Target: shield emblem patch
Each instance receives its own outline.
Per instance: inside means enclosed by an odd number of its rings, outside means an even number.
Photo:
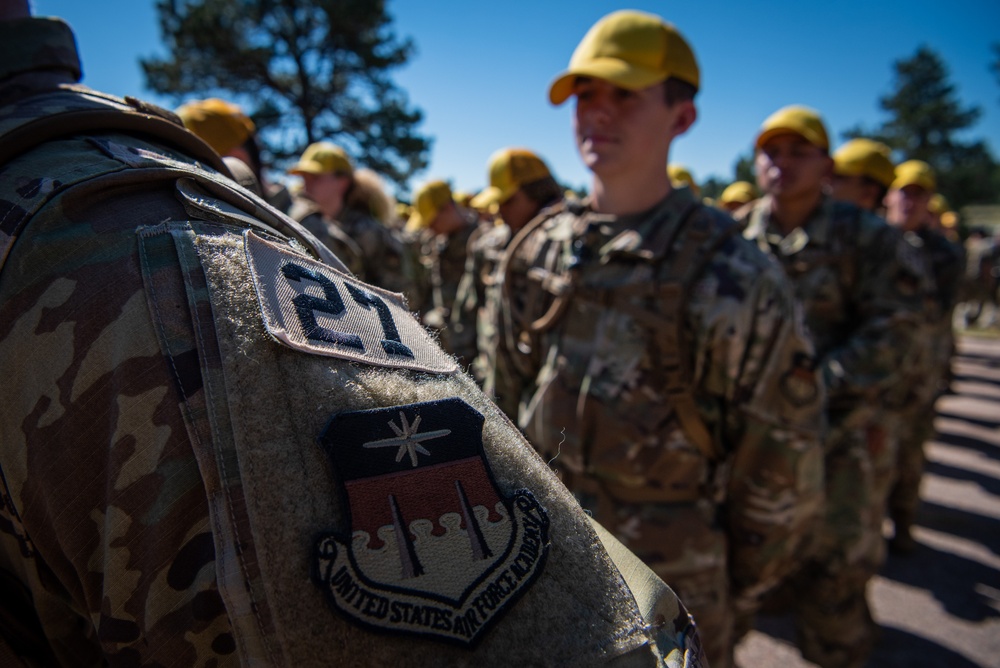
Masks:
[[[349,532],[325,534],[316,541],[315,578],[333,608],[368,628],[421,635],[472,647],[534,581],[544,564],[548,549],[548,517],[529,490],[518,490],[505,497],[497,488],[482,447],[483,417],[463,400],[453,399],[339,414],[332,419],[320,440],[343,484],[351,523]]]

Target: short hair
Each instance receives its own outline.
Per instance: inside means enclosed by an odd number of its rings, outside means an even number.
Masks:
[[[671,77],[663,82],[664,98],[667,105],[672,106],[680,102],[689,101],[693,101],[699,89],[689,82],[683,81],[674,77]]]
[[[538,205],[543,207],[549,205],[563,197],[563,190],[551,175],[550,176],[522,185],[521,189],[529,199]]]

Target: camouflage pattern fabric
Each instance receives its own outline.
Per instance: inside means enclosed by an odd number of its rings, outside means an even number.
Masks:
[[[465,227],[451,235],[439,235],[426,231],[415,240],[416,251],[419,264],[415,289],[418,294],[416,301],[419,305],[420,318],[424,324],[439,335],[442,347],[458,358],[464,367],[469,367],[475,355],[475,330],[464,327],[454,328],[449,325],[457,303],[457,296],[465,268],[469,240],[477,229],[477,218],[472,210],[463,210],[462,214],[467,223]]]
[[[487,290],[496,283],[496,276],[504,251],[512,236],[508,225],[481,225],[469,238],[466,262],[456,295],[455,305],[451,314],[451,329],[462,332],[471,331],[476,333],[470,371],[480,384],[484,382],[491,367],[499,332],[493,326],[495,320],[487,315]]]
[[[364,280],[365,265],[364,252],[359,244],[350,237],[334,222],[327,219],[312,200],[302,194],[293,198],[289,216],[297,221],[332,251],[354,275]]]
[[[342,211],[339,220],[328,220],[310,199],[300,195],[295,198],[289,216],[298,221],[331,249],[348,267],[361,280],[394,292],[410,294],[412,285],[405,275],[402,245],[389,229],[367,213],[349,208]]]
[[[724,235],[735,223],[723,214],[697,204],[687,189],[680,189],[645,214],[627,217],[601,215],[578,205],[559,206],[521,231],[508,249],[501,280],[505,331],[497,358],[509,358],[516,387],[497,387],[497,396],[520,396],[520,426],[593,516],[675,589],[696,616],[712,666],[732,665],[734,611],[750,610],[796,564],[798,549],[821,505],[822,455],[819,440],[823,394],[812,362],[813,352],[787,279],[752,245],[736,235],[725,240],[686,288],[689,294],[679,315],[665,311],[663,296],[679,290],[671,278],[671,265],[700,250],[683,241],[704,233],[702,244]],[[713,454],[705,453],[688,435],[674,405],[677,388],[667,387],[663,361],[680,350],[666,321],[679,316],[687,353],[680,362],[688,366],[697,410],[712,437]]]
[[[390,293],[361,285],[337,262],[320,262],[325,251],[290,219],[268,217],[268,206],[169,146],[119,132],[51,140],[0,167],[0,205],[5,221],[28,219],[0,271],[0,493],[0,636],[26,660],[42,665],[351,665],[532,664],[702,666],[697,633],[686,610],[663,584],[640,576],[647,619],[586,516],[512,426],[463,374],[416,372],[385,356],[447,366],[454,363],[426,338],[401,339],[419,328]],[[486,587],[476,603],[494,622],[475,644],[442,642],[442,629],[461,630],[437,605],[416,606],[397,600],[391,614],[422,634],[356,621],[356,615],[389,615],[383,601],[352,581],[324,594],[317,569],[330,554],[318,550],[317,539],[332,529],[351,540],[352,516],[370,511],[365,504],[354,506],[332,452],[345,451],[350,419],[392,434],[382,414],[405,421],[404,437],[370,443],[391,458],[399,443],[416,459],[449,429],[425,434],[411,413],[426,404],[481,441],[477,471],[491,470],[489,492],[532,501],[518,558],[535,568],[533,581],[518,582],[514,567]],[[35,54],[74,54],[71,32],[61,22],[31,19],[0,24],[0,45],[16,45],[0,63],[0,80],[16,82],[16,95],[0,86],[0,126],[36,115],[30,72]],[[260,272],[268,267],[284,289],[303,288],[281,313],[303,320],[296,339],[275,336]],[[336,347],[352,343],[352,330],[365,342],[382,339],[386,352],[366,347],[371,363],[350,361]],[[72,87],[46,96],[46,106],[74,107],[81,93]],[[306,353],[299,344],[309,334],[327,354]],[[349,601],[352,610],[333,610],[325,594]],[[475,571],[475,560],[445,556],[444,567],[457,559]],[[494,527],[488,509],[476,510],[481,521]],[[62,67],[67,82],[79,75],[70,65]],[[467,516],[447,521],[455,534]],[[513,507],[501,504],[493,509],[502,516]],[[426,539],[425,524],[410,529]],[[268,256],[285,264],[260,264]]]
[[[786,235],[770,220],[771,198],[765,197],[739,213],[747,236],[785,268],[805,309],[807,326],[815,338],[820,368],[827,388],[829,433],[826,439],[826,513],[814,546],[814,557],[797,579],[795,602],[800,648],[806,658],[826,666],[861,666],[874,642],[875,630],[865,599],[865,584],[877,568],[884,500],[877,498],[873,458],[879,462],[881,471],[891,456],[892,441],[881,431],[880,388],[896,375],[917,331],[929,279],[920,258],[884,220],[848,204],[825,199],[805,224]]]
[[[962,249],[935,231],[924,228],[917,231],[904,233],[904,238],[923,258],[933,277],[934,289],[926,301],[921,331],[913,343],[914,349],[898,374],[899,378],[886,393],[887,400],[898,417],[898,452],[895,467],[896,476],[891,488],[886,490],[890,515],[896,526],[897,536],[908,536],[919,504],[919,488],[925,463],[924,444],[934,437],[935,402],[947,386],[951,358],[954,348],[953,318],[963,276],[964,260]]]

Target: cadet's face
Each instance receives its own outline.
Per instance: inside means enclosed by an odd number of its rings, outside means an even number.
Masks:
[[[779,200],[819,195],[830,174],[832,161],[823,150],[809,142],[799,134],[787,133],[773,136],[756,152],[755,167],[758,185],[762,191]]]
[[[684,103],[668,106],[665,101],[662,83],[636,91],[624,89],[603,80],[579,77],[574,86],[576,105],[574,120],[574,131],[579,152],[586,166],[599,177],[609,177],[617,174],[642,173],[646,170],[663,171],[672,138],[678,133],[670,131],[675,127],[678,110]]]
[[[342,205],[344,195],[350,183],[349,177],[333,173],[317,174],[307,174],[302,174],[304,193],[311,199],[328,215],[334,215]]]
[[[905,229],[915,229],[923,225],[929,218],[928,206],[932,193],[919,185],[908,185],[900,189],[891,189],[886,197],[886,218],[891,224],[903,227]]]

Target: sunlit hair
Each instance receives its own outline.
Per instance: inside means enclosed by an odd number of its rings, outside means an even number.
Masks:
[[[380,175],[369,169],[363,168],[353,171],[353,182],[345,198],[345,207],[357,209],[368,212],[374,218],[387,225],[391,225],[396,214],[396,199],[387,193]]]

